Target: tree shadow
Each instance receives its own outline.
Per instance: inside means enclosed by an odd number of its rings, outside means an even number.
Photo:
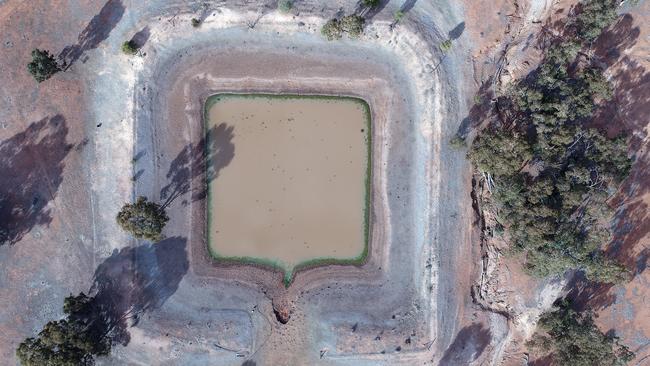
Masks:
[[[46,208],[47,204],[54,199],[63,179],[64,160],[74,146],[65,142],[68,131],[64,117],[59,114],[30,124],[27,129],[5,140],[0,143],[0,170],[3,175],[0,185],[0,245],[7,243],[14,244],[18,242],[37,225],[48,225],[52,221],[51,210]]]
[[[137,181],[144,173],[144,169],[139,169],[132,177],[132,181]]]
[[[363,0],[359,0],[356,5],[353,13],[364,18],[366,22],[370,22],[373,18],[385,8],[390,1],[391,0],[381,0],[376,6],[372,7],[367,6],[363,4]]]
[[[97,15],[94,16],[86,27],[78,37],[77,44],[70,46],[66,46],[57,57],[65,63],[67,69],[81,57],[85,51],[96,48],[101,42],[108,38],[109,34],[121,19],[125,10],[122,0],[108,0]]]
[[[101,319],[111,332],[113,342],[127,345],[130,339],[128,331],[128,320],[132,318],[133,324],[137,324],[138,317],[145,312],[159,308],[175,293],[182,279],[188,271],[189,263],[186,248],[187,239],[180,237],[171,237],[154,244],[148,244],[116,250],[96,268],[94,280],[90,293],[95,295],[92,314]]]
[[[137,48],[141,48],[145,45],[148,40],[150,36],[150,30],[148,26],[145,26],[142,30],[138,31],[131,39],[131,41],[135,43],[137,46]]]
[[[537,358],[528,363],[529,366],[552,366],[554,362],[553,354],[549,354],[539,358]]]
[[[179,197],[192,192],[191,201],[203,200],[207,195],[208,183],[217,178],[221,170],[231,162],[234,156],[235,148],[232,142],[234,136],[233,131],[235,127],[222,123],[217,126],[211,127],[197,144],[187,144],[172,162],[166,176],[169,182],[160,192],[160,197],[164,202],[163,207],[167,206]],[[197,187],[192,187],[192,181],[200,177],[206,177]],[[187,204],[186,199],[183,204]]]
[[[588,280],[582,272],[576,272],[566,286],[570,290],[565,298],[570,299],[572,306],[576,311],[583,311],[587,309],[593,309],[595,312],[601,310],[609,306],[615,302],[616,296],[610,290],[615,286],[611,284],[595,283]]]
[[[448,38],[453,41],[459,38],[463,33],[465,29],[465,23],[464,21],[458,24],[458,25],[448,32]]]
[[[418,0],[406,0],[402,5],[399,10],[400,11],[403,13],[407,13],[409,11],[414,7]]]
[[[467,117],[462,120],[458,128],[456,135],[462,139],[466,139],[471,131],[478,129],[484,121],[492,120],[494,116],[493,101],[495,97],[494,91],[492,88],[492,76],[487,81],[482,84],[479,89],[474,98],[474,104],[470,109]]]
[[[552,16],[548,17],[535,37],[533,45],[537,48],[542,50],[546,49],[559,38],[561,38],[565,36],[574,35],[575,31],[574,27],[568,26],[567,23],[567,17],[576,11],[576,5],[570,5],[566,12],[566,15],[562,17],[556,18]],[[565,9],[564,8],[556,10],[555,15],[565,13]]]
[[[640,31],[639,27],[633,27],[634,17],[629,14],[625,14],[611,27],[603,32],[594,45],[594,53],[606,61],[610,65],[615,61],[620,60],[622,53],[635,45],[640,35]]]
[[[478,359],[485,349],[491,340],[491,333],[489,329],[484,328],[483,324],[475,323],[460,330],[452,343],[445,352],[440,362],[441,365],[466,365]]]

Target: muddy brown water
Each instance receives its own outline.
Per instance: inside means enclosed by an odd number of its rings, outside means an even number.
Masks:
[[[273,264],[282,268],[288,273],[297,265],[315,259],[360,260],[366,245],[366,180],[368,173],[368,146],[369,126],[367,105],[361,100],[350,98],[243,95],[222,95],[210,97],[207,103],[207,128],[224,125],[229,127],[215,130],[233,133],[230,143],[234,145],[234,157],[209,184],[208,223],[210,250],[215,257],[237,258]],[[215,141],[222,140],[217,135]]]

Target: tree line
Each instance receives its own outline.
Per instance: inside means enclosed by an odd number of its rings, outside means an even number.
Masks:
[[[566,19],[562,35],[552,40],[539,66],[526,77],[510,86],[495,101],[500,118],[489,125],[472,143],[468,156],[473,165],[483,174],[492,193],[487,207],[495,214],[497,225],[495,232],[501,233],[509,243],[511,252],[522,257],[525,270],[533,276],[544,277],[563,274],[570,270],[581,270],[590,281],[605,283],[621,283],[629,279],[629,273],[622,264],[605,256],[603,247],[612,240],[610,228],[614,213],[608,202],[630,171],[632,163],[627,151],[627,138],[623,134],[612,138],[592,124],[599,107],[612,98],[612,88],[591,50],[591,46],[604,30],[616,21],[619,2],[611,0],[583,0],[577,5],[575,14]],[[623,366],[634,358],[634,354],[611,333],[605,334],[594,323],[594,313],[589,310],[576,311],[568,300],[559,299],[551,310],[541,315],[537,330],[527,346],[551,354],[553,364],[579,366],[604,365]]]
[[[470,161],[487,176],[493,189],[492,201],[499,225],[509,237],[513,251],[525,254],[525,269],[532,275],[542,277],[559,274],[575,269],[584,271],[589,279],[600,282],[619,283],[629,277],[626,269],[620,264],[605,257],[602,247],[611,240],[610,224],[614,211],[606,203],[629,173],[631,166],[625,135],[610,138],[602,131],[590,126],[598,106],[612,98],[611,85],[587,49],[603,29],[615,21],[617,4],[609,0],[590,0],[581,3],[581,12],[567,24],[568,34],[557,40],[549,47],[541,64],[527,77],[511,86],[505,93],[497,98],[497,106],[503,118],[489,126],[473,143],[468,154]]]

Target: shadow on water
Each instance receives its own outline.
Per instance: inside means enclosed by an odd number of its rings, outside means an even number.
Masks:
[[[207,184],[218,177],[220,171],[230,163],[234,156],[235,148],[232,142],[234,136],[233,132],[234,128],[223,123],[209,128],[205,137],[196,144],[187,144],[172,162],[166,176],[170,183],[161,189],[160,196],[164,202],[163,207],[167,206],[179,197],[192,192],[191,200],[196,201],[205,198],[207,194]],[[201,177],[206,177],[202,182],[195,182],[196,187],[192,187],[192,182]],[[187,200],[183,200],[183,204],[187,204]]]
[[[445,352],[440,362],[441,365],[465,365],[469,364],[478,358],[483,352],[491,340],[491,332],[481,324],[476,323],[461,329],[452,343]]]
[[[96,48],[101,42],[108,38],[109,34],[121,19],[125,10],[121,0],[108,0],[97,15],[94,16],[86,27],[78,37],[77,44],[70,46],[66,46],[59,55],[59,59],[65,62],[67,69],[82,56],[85,51]]]
[[[145,312],[159,308],[175,293],[182,279],[188,271],[189,265],[186,248],[187,239],[180,237],[171,237],[154,244],[146,244],[135,247],[124,248],[115,252],[96,268],[94,280],[90,293],[95,295],[93,315],[102,318],[102,323],[112,329],[112,338],[114,342],[125,345],[129,343],[129,338],[127,319],[133,319],[136,324],[139,316]]]
[[[0,143],[0,171],[3,175],[0,185],[0,244],[14,244],[18,242],[37,225],[48,225],[52,220],[51,209],[46,208],[47,204],[54,199],[63,179],[64,160],[74,146],[65,142],[68,131],[64,117],[57,115],[31,123],[27,129],[5,140]]]

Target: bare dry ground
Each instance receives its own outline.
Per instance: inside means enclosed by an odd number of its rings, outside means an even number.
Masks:
[[[448,142],[457,131],[472,132],[482,112],[473,95],[496,79],[523,75],[537,60],[531,42],[547,15],[558,10],[548,1],[387,1],[369,15],[369,28],[362,41],[325,42],[318,33],[324,19],[358,8],[355,1],[296,1],[291,14],[278,14],[275,1],[232,1],[207,4],[199,1],[5,1],[0,4],[0,145],[3,176],[0,186],[8,206],[0,206],[0,217],[11,224],[13,244],[0,247],[0,358],[3,364],[15,364],[14,349],[23,338],[34,335],[44,323],[62,315],[62,301],[67,294],[90,290],[113,305],[117,315],[135,308],[139,319],[122,325],[124,332],[112,355],[99,364],[224,365],[291,365],[314,364],[521,364],[526,357],[520,346],[540,310],[562,290],[562,281],[536,281],[523,275],[512,258],[493,262],[481,243],[471,200],[471,170],[464,158],[465,151],[451,148]],[[222,91],[323,92],[365,96],[387,125],[374,150],[386,159],[375,160],[377,206],[373,209],[386,220],[373,227],[376,254],[366,267],[320,267],[300,275],[287,291],[281,286],[280,274],[253,267],[231,268],[210,262],[202,250],[200,173],[203,162],[200,131],[192,127],[204,96]],[[625,260],[637,275],[628,286],[577,291],[576,297],[599,309],[601,326],[614,329],[639,355],[639,364],[648,353],[647,254],[648,236],[647,129],[648,93],[648,1],[643,2],[615,26],[598,50],[608,54],[619,103],[602,119],[631,132],[637,161],[619,199],[621,206],[612,253]],[[169,184],[176,194],[166,240],[156,244],[132,241],[117,229],[113,219],[121,204],[142,193],[163,199],[161,190]],[[47,48],[70,64],[67,70],[38,85],[26,71],[32,48]],[[132,38],[143,47],[138,57],[121,55],[120,43]],[[473,301],[471,287],[483,281],[491,285],[478,306]],[[275,321],[274,308],[292,313],[286,326]],[[455,39],[452,51],[443,56],[438,46],[446,38]],[[398,8],[407,14],[398,25],[390,27]],[[205,21],[197,30],[189,24],[193,16]]]

